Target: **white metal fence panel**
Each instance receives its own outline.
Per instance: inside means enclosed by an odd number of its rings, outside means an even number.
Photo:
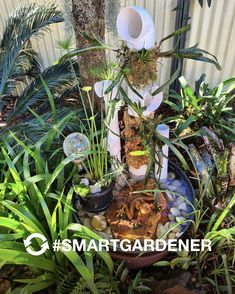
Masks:
[[[223,70],[219,71],[212,65],[207,63],[194,61],[184,61],[183,75],[191,82],[192,86],[195,80],[197,80],[203,72],[207,74],[206,80],[211,86],[215,86],[220,82],[235,75],[235,52],[234,48],[235,40],[235,0],[212,0],[212,4],[210,8],[205,5],[201,8],[197,0],[191,1],[190,12],[192,26],[191,30],[187,35],[187,46],[191,46],[199,42],[199,47],[205,49],[216,56]]]
[[[233,48],[235,39],[235,1],[227,0],[213,0],[211,8],[206,5],[202,8],[199,5],[197,0],[191,0],[190,12],[192,27],[191,31],[187,35],[187,46],[193,45],[199,42],[199,46],[216,55],[222,67],[222,71],[217,71],[213,65],[194,61],[184,61],[183,75],[192,83],[199,78],[204,71],[207,75],[207,82],[213,86],[219,82],[235,74],[235,53]],[[138,5],[146,8],[153,17],[156,28],[157,42],[163,37],[174,31],[175,18],[175,14],[172,10],[177,4],[177,0],[121,0],[122,6]],[[50,65],[61,56],[62,52],[58,44],[59,41],[64,39],[64,24],[51,25],[51,31],[45,34],[45,38],[36,39],[32,39],[33,48],[40,54],[43,66],[45,68]],[[48,0],[0,0],[0,38],[7,18],[18,6],[26,4],[35,3],[48,5]],[[159,60],[158,71],[158,83],[162,84],[169,78],[171,61],[169,60]],[[163,49],[166,50],[172,47],[172,39],[164,43]],[[107,38],[107,42],[116,42],[108,33]],[[58,5],[61,2],[58,0]]]

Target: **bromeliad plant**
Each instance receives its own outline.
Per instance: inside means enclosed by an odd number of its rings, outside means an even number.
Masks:
[[[224,139],[225,143],[231,143],[235,141],[235,133],[234,129],[235,125],[235,117],[233,111],[232,104],[235,99],[234,88],[235,90],[235,78],[229,79],[221,83],[213,89],[209,89],[204,80],[204,76],[196,83],[195,92],[188,84],[184,77],[180,77],[179,80],[182,88],[181,95],[175,92],[170,93],[170,99],[163,101],[167,104],[180,116],[174,119],[176,122],[175,134],[183,136],[185,134],[193,133],[200,130],[204,126],[210,128],[217,134],[219,138]]]

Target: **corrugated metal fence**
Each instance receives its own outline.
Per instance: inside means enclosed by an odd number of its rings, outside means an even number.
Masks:
[[[192,27],[191,31],[187,35],[186,45],[190,46],[199,42],[199,47],[203,48],[216,55],[222,67],[222,71],[217,71],[213,65],[192,61],[185,61],[183,69],[183,73],[192,84],[197,79],[205,72],[207,75],[207,82],[212,86],[229,77],[235,75],[235,52],[233,48],[235,40],[235,1],[227,0],[213,0],[211,8],[208,8],[206,4],[202,9],[196,0],[191,0],[190,8],[190,12]],[[146,8],[153,17],[156,27],[158,41],[163,37],[174,31],[175,17],[175,12],[171,12],[177,5],[177,0],[122,0],[122,6],[138,5]],[[53,63],[62,53],[57,42],[64,39],[64,28],[63,24],[51,25],[51,32],[45,34],[45,37],[38,40],[32,39],[33,48],[40,54],[44,68]],[[1,37],[6,19],[15,9],[21,5],[28,4],[34,2],[47,5],[48,0],[0,0],[0,35]],[[159,63],[158,72],[158,79],[159,85],[163,83],[169,78],[171,62],[164,60],[164,63]],[[163,49],[166,50],[172,47],[172,40],[168,40],[164,45]],[[112,40],[108,34],[107,39],[110,43]]]

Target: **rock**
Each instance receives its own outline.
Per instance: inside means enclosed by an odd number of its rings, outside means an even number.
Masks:
[[[182,216],[177,216],[176,219],[177,222],[180,222],[185,221],[185,218]]]
[[[121,186],[117,183],[115,185],[115,190],[117,191],[121,191],[123,187]]]
[[[180,204],[184,203],[185,200],[181,197],[177,197],[176,202],[176,204],[177,208]]]
[[[189,216],[189,213],[185,211],[182,210],[181,212],[182,216],[186,218],[186,220]]]
[[[171,222],[174,222],[175,221],[175,217],[173,215],[169,214],[168,213],[168,217]]]
[[[178,207],[179,210],[187,211],[187,206],[185,202],[181,203],[180,203]]]
[[[178,232],[177,231],[176,236],[178,239],[181,235],[182,237],[183,232]]]
[[[81,209],[77,211],[78,216],[81,217],[85,215],[85,211]]]
[[[85,186],[89,186],[89,179],[85,178],[82,178],[80,182],[80,184],[84,184]]]
[[[85,226],[90,229],[92,229],[91,222],[89,218],[85,218],[83,224]]]
[[[175,199],[175,197],[173,193],[166,192],[167,197],[168,201],[173,202]]]
[[[137,183],[137,180],[136,179],[132,179],[132,178],[128,180],[128,183],[131,185],[133,185]]]
[[[173,191],[176,191],[178,187],[177,187],[172,184],[168,185],[165,189],[175,192]]]
[[[176,239],[176,233],[174,232],[170,232],[167,237],[169,239]]]
[[[94,215],[91,220],[91,223],[92,227],[98,231],[102,231],[107,228],[107,222],[105,216],[101,215]]]
[[[182,182],[179,180],[174,180],[172,184],[173,186],[177,187],[181,187],[182,186]]]
[[[119,176],[117,180],[117,184],[122,187],[126,186],[127,182],[127,179],[126,175],[122,174],[124,175]]]
[[[171,172],[168,173],[168,178],[171,179],[175,179],[176,176],[175,173]]]
[[[186,195],[186,188],[182,187],[178,188],[177,188],[176,192],[181,195],[184,196]]]
[[[89,186],[90,190],[90,193],[93,194],[101,192],[101,189],[98,185],[94,184],[95,185],[91,185]]]
[[[170,211],[173,216],[180,216],[181,214],[180,210],[177,208],[174,207],[170,208]]]
[[[121,192],[114,189],[112,193],[113,195],[113,197],[117,197],[119,194]]]

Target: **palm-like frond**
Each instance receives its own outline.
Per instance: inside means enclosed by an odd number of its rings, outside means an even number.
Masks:
[[[35,80],[26,88],[21,96],[17,100],[15,107],[10,115],[9,114],[8,121],[9,121],[18,117],[28,112],[28,107],[32,108],[36,106],[38,107],[41,103],[45,103],[48,99],[46,91],[41,81],[41,76],[47,84],[52,94],[55,95],[55,100],[58,96],[59,98],[58,93],[63,93],[66,89],[73,88],[76,82],[70,66],[71,65],[70,61],[66,61],[59,64],[54,65],[48,68],[35,78]],[[74,65],[76,69],[76,64],[74,61]]]
[[[26,7],[22,7],[15,12],[13,16],[8,19],[1,43],[0,68],[0,77],[1,81],[0,92],[0,96],[4,95],[7,92],[8,80],[14,68],[19,60],[19,55],[22,49],[25,49],[25,46],[30,37],[35,36],[39,37],[42,36],[43,31],[48,29],[48,26],[53,23],[61,22],[63,19],[61,13],[54,4],[45,6],[40,6],[33,4]]]

